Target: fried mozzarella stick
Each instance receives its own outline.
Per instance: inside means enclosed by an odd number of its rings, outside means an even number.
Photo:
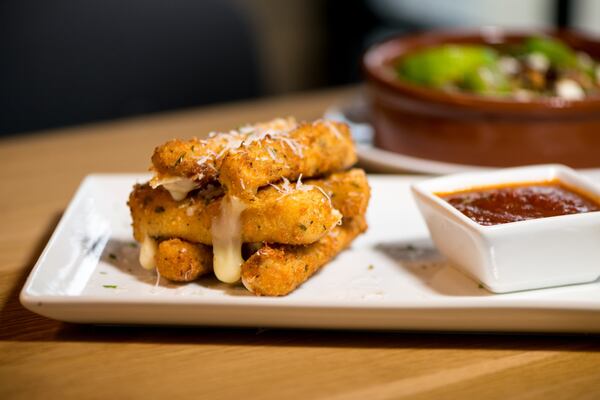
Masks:
[[[347,246],[359,234],[366,230],[364,215],[351,219],[347,219],[343,226],[336,227],[327,235],[315,243],[307,246],[297,245],[274,245],[261,247],[242,265],[242,281],[248,289],[258,295],[278,296],[287,294],[305,281],[320,268]],[[156,257],[157,268],[161,276],[174,281],[187,282],[195,280],[199,276],[211,271],[212,253],[210,246],[197,245],[178,239],[163,240],[159,245]]]
[[[315,189],[306,191],[297,190],[284,195],[272,187],[268,187],[260,191],[254,201],[249,202],[241,217],[241,233],[243,242],[272,242],[294,244],[309,244],[321,238],[331,227],[339,222],[342,216],[325,197],[320,191]],[[213,219],[219,216],[222,197],[205,204],[203,198],[191,198],[188,204],[180,204],[172,199],[168,192],[162,188],[154,189],[147,185],[137,185],[130,196],[129,203],[133,221],[134,237],[141,242],[147,237],[162,238],[178,237],[189,241],[208,245],[212,244],[211,226]]]
[[[345,169],[354,164],[357,160],[350,130],[346,124],[332,121],[320,120],[313,123],[304,123],[289,132],[282,132],[276,135],[267,135],[251,142],[246,141],[243,147],[229,152],[220,165],[219,180],[229,195],[244,199],[252,198],[260,187],[275,182],[284,178],[295,181],[301,176],[310,177],[326,174]]]
[[[274,133],[293,129],[297,124],[296,119],[290,118],[279,118],[263,123],[241,127],[238,131],[233,131],[226,133],[212,133],[208,139],[200,140],[196,138],[185,141],[176,139],[171,140],[156,148],[152,156],[152,169],[155,174],[150,183],[153,188],[164,186],[173,196],[177,200],[182,200],[190,191],[217,180],[220,166],[223,159],[229,151],[240,147],[246,141],[251,141],[264,136],[270,132]]]
[[[346,220],[342,226],[335,227],[332,231],[317,242],[308,246],[272,245],[266,245],[260,249],[242,264],[241,278],[244,285],[249,291],[257,295],[272,296],[282,296],[291,292],[332,259],[352,242],[354,238],[367,229],[367,225],[364,215]]]
[[[218,173],[216,156],[211,156],[218,153],[224,148],[225,142],[213,140],[210,141],[194,139],[185,141],[173,139],[156,148],[152,157],[154,175],[150,182],[151,187],[155,188],[162,186],[169,190],[175,200],[182,200],[189,192],[217,179]],[[198,160],[203,160],[199,164]]]
[[[335,210],[342,210],[343,217],[352,217],[364,214],[370,194],[366,176],[362,170],[356,169],[346,172],[336,173],[325,179],[310,180],[305,183],[286,183],[269,186],[259,191],[257,197],[248,203],[248,207],[242,214],[242,242],[269,242],[295,244],[309,244],[319,239],[339,220],[340,214]],[[222,197],[211,199],[200,193],[183,203],[174,201],[165,189],[152,189],[147,185],[136,185],[128,202],[132,215],[135,240],[142,242],[146,236],[155,237],[177,237],[197,243],[212,244],[211,227],[212,220],[219,215]],[[321,190],[325,192],[331,199],[330,203]]]
[[[213,258],[212,249],[208,246],[191,243],[177,238],[162,241],[159,243],[155,257],[156,268],[160,276],[172,281],[179,282],[187,282],[195,280],[200,276],[211,271]]]

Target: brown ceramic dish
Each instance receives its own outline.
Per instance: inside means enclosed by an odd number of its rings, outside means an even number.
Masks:
[[[406,155],[440,161],[481,166],[510,166],[543,163],[561,163],[577,168],[589,168],[600,167],[600,98],[594,97],[579,101],[568,101],[556,98],[547,98],[526,102],[458,93],[451,93],[419,86],[398,79],[391,63],[418,49],[448,43],[476,43],[495,44],[518,41],[540,32],[509,32],[493,29],[474,32],[436,32],[394,38],[374,46],[364,55],[363,65],[367,79],[367,91],[371,105],[371,119],[376,131],[375,143],[377,147]],[[575,49],[584,51],[600,60],[600,42],[572,32],[553,32],[553,36],[559,37]]]

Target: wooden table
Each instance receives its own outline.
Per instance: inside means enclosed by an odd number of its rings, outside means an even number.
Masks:
[[[3,185],[0,200],[0,393],[0,399],[69,398],[179,398],[186,396],[197,398],[324,398],[357,399],[400,398],[600,398],[600,338],[596,336],[549,336],[473,335],[195,328],[81,326],[49,320],[27,311],[19,304],[18,293],[81,179],[91,172],[136,172],[145,170],[154,146],[169,138],[201,135],[213,129],[226,129],[248,122],[289,114],[308,119],[318,117],[328,105],[353,93],[352,88],[199,109],[39,133],[0,141],[0,181]]]

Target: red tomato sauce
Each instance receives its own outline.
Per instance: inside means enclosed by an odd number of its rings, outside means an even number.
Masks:
[[[526,220],[572,214],[600,211],[600,202],[588,195],[568,187],[557,180],[543,182],[521,183],[477,188],[449,193],[437,193],[437,195],[446,201],[462,213],[479,224],[488,226]]]

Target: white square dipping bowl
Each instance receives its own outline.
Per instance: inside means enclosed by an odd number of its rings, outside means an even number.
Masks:
[[[459,174],[426,180],[412,186],[413,195],[425,220],[433,240],[439,251],[449,259],[466,274],[481,282],[490,291],[498,293],[582,283],[596,280],[600,275],[600,211],[535,219],[488,226],[480,225],[463,214],[436,194],[510,183],[531,183],[556,179],[595,198],[600,200],[600,188],[591,181],[567,167],[560,165],[541,165],[537,166],[504,169],[488,172]]]

